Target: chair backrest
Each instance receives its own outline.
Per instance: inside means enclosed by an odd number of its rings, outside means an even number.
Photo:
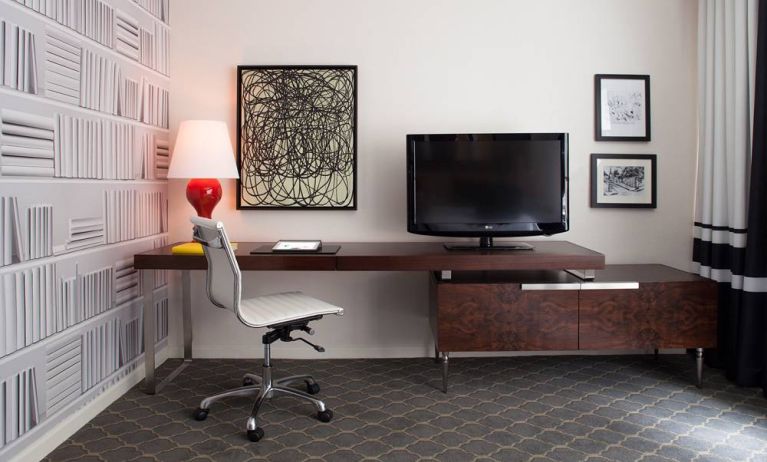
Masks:
[[[194,225],[193,237],[195,241],[201,243],[208,263],[206,282],[208,296],[212,303],[218,307],[232,310],[239,316],[239,308],[241,297],[241,272],[222,222],[194,216],[191,220]]]

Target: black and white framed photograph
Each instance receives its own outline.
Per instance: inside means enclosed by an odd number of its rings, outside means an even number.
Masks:
[[[591,207],[614,208],[657,208],[656,166],[657,162],[657,156],[653,154],[591,154]]]
[[[651,141],[650,98],[650,75],[632,75],[598,74],[595,77],[595,140],[600,141]]]
[[[357,161],[357,66],[293,66],[238,66],[237,149],[240,176],[237,192],[237,209],[317,209],[322,210],[357,209],[356,165]]]

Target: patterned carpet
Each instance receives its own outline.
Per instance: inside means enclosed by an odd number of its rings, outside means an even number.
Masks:
[[[425,460],[448,461],[670,461],[767,461],[767,401],[758,390],[739,388],[726,381],[720,371],[706,369],[702,391],[693,386],[694,363],[689,357],[664,355],[658,361],[648,356],[590,356],[451,359],[450,390],[447,396],[438,390],[440,380],[439,367],[429,359],[273,361],[276,377],[304,372],[314,373],[323,388],[319,395],[336,414],[332,423],[319,423],[312,406],[291,398],[278,398],[266,404],[259,423],[267,433],[262,442],[252,443],[245,438],[244,425],[253,400],[237,397],[213,406],[207,421],[197,422],[190,417],[202,397],[238,385],[244,371],[257,371],[260,361],[230,360],[197,360],[158,396],[146,396],[136,387],[75,434],[46,459],[52,461],[243,461],[247,460],[296,461],[406,461]],[[178,361],[170,361],[162,369],[166,374]]]

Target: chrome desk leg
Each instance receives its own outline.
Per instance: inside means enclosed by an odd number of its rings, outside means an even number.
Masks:
[[[147,394],[156,394],[182,372],[192,362],[192,328],[191,305],[191,275],[189,270],[182,271],[182,307],[184,350],[184,361],[157,385],[155,371],[156,313],[154,307],[153,293],[154,289],[154,270],[142,270],[143,283],[145,294],[143,314],[144,320],[145,381],[144,390]]]
[[[144,356],[145,368],[144,391],[148,394],[156,394],[155,367],[155,331],[156,333],[154,302],[154,270],[142,270],[143,288],[144,294],[143,317],[144,343]]]
[[[702,383],[703,361],[703,348],[696,348],[696,385],[698,388],[702,388]]]
[[[191,291],[190,270],[182,270],[182,309],[183,325],[184,347],[184,362],[191,362],[193,358],[192,353],[192,343],[193,339],[192,322]]]
[[[184,358],[183,362],[157,385],[156,392],[162,390],[167,384],[171,382],[192,362],[192,327],[191,304],[191,275],[189,270],[182,270],[182,313],[183,331],[184,353]]]
[[[443,393],[447,393],[448,380],[449,352],[442,352],[442,389]]]

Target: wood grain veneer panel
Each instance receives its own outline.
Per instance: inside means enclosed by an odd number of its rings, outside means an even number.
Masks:
[[[701,279],[700,281],[669,282],[641,284],[637,290],[589,290],[580,292],[580,308],[579,349],[692,348],[699,347],[712,347],[716,345],[717,288],[714,282]]]
[[[652,303],[651,293],[641,289],[632,289],[628,290],[588,290],[580,292],[579,309],[579,349],[629,349],[652,348],[656,345],[658,339],[649,318],[648,306]]]
[[[653,302],[649,309],[650,313],[649,318],[658,339],[658,348],[695,348],[699,347],[710,348],[716,346],[718,288],[714,281],[705,280],[698,282],[676,282],[652,284],[648,284],[645,290],[653,294]]]
[[[437,291],[437,317],[438,347],[440,351],[513,351],[572,350],[577,348],[578,310],[578,290],[548,291],[522,291],[517,284],[438,284]]]

